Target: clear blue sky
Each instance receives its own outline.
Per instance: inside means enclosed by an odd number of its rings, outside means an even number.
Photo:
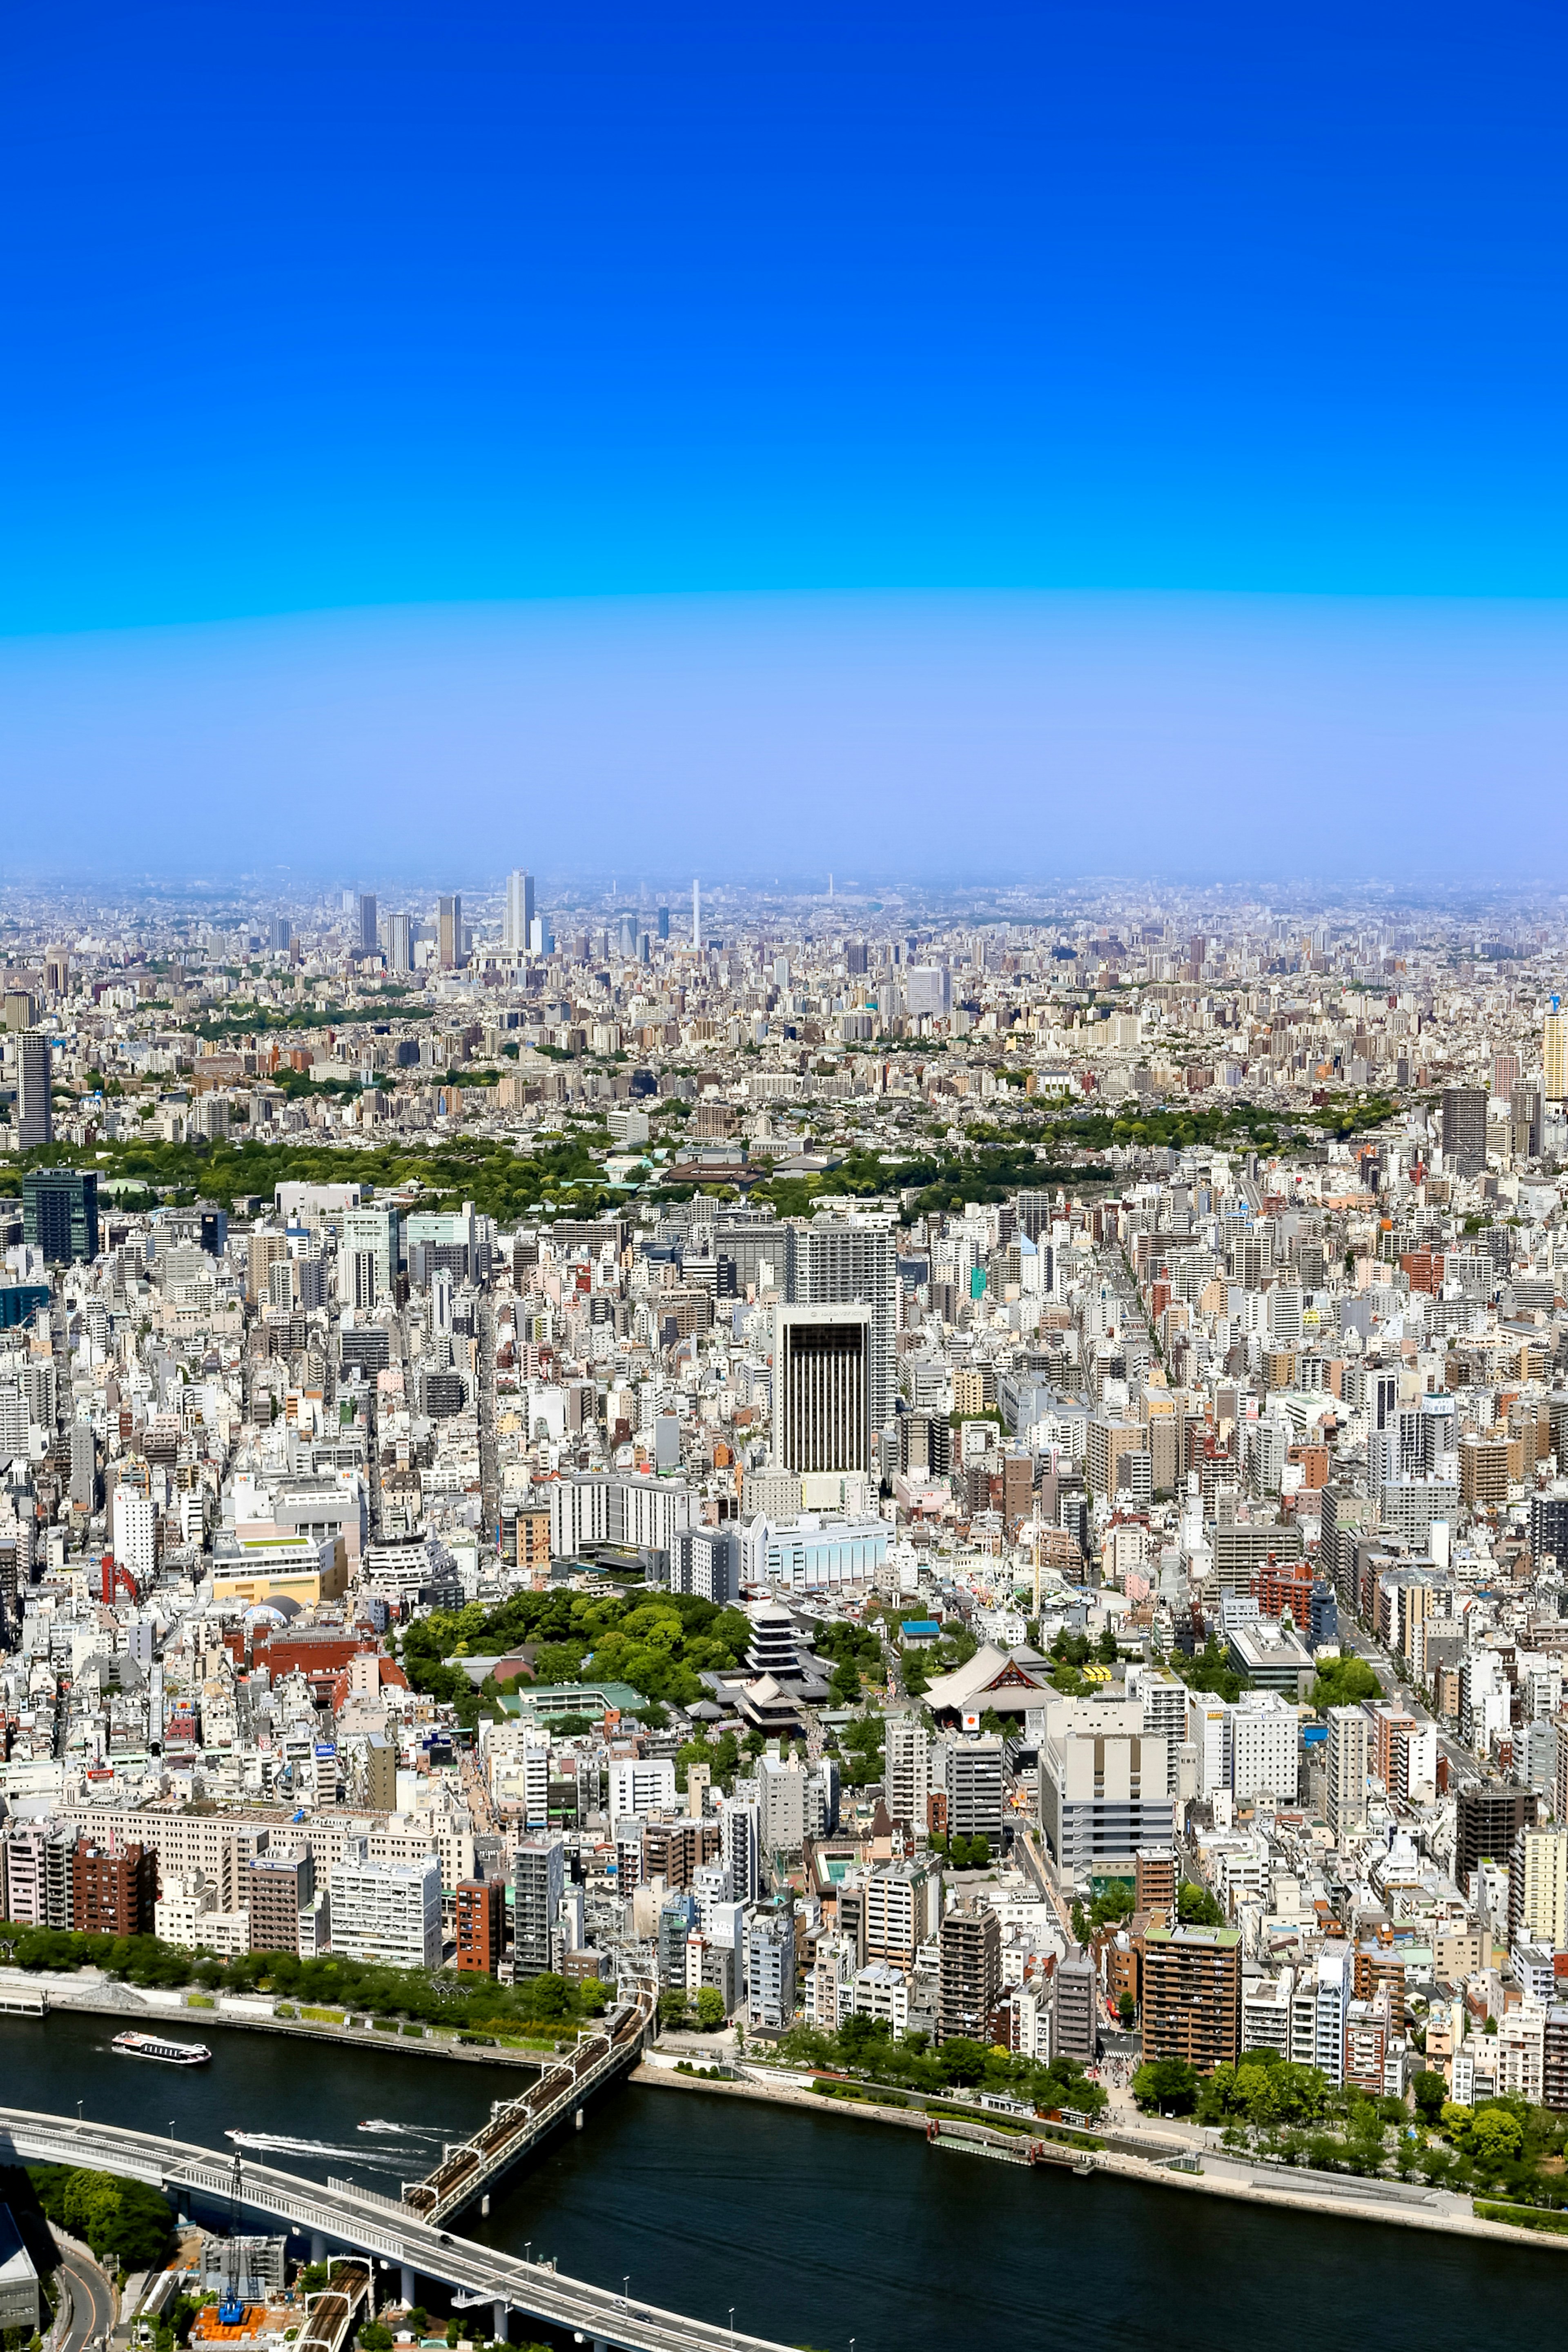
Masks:
[[[907,592],[1552,600],[1568,592],[1566,17],[1548,5],[1036,5],[508,6],[87,0],[9,16],[0,79],[0,632],[15,640],[356,608],[680,595],[699,662],[717,596],[850,594],[900,631]],[[225,739],[180,709],[178,644],[159,638],[170,776],[224,773]],[[0,721],[0,777],[16,785],[64,753],[15,641],[4,674],[29,684],[31,721]],[[98,637],[79,676],[81,692],[125,668]],[[1529,748],[1562,772],[1555,710]]]

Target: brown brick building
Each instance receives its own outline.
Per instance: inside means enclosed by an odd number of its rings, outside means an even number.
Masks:
[[[1236,2063],[1241,2052],[1241,1955],[1239,1933],[1234,1929],[1180,1927],[1148,1928],[1143,1938],[1142,2026],[1145,2058],[1185,2060],[1203,2074],[1222,2063]]]
[[[121,1936],[152,1932],[156,1895],[156,1865],[153,1854],[138,1843],[111,1852],[87,1843],[77,1844],[72,1856],[72,1923],[77,1932]]]
[[[502,1881],[461,1880],[455,1889],[456,1915],[457,1970],[463,1973],[478,1973],[495,1978],[502,1951],[505,1909],[505,1889]]]
[[[244,1899],[249,1911],[249,1941],[252,1951],[298,1953],[300,1948],[300,1916],[310,1908],[315,1895],[313,1859],[308,1848],[293,1852],[264,1853],[249,1858],[245,1875]]]

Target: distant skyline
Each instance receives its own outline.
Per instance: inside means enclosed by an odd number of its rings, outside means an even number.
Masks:
[[[200,835],[232,866],[262,812],[315,833],[309,861],[336,866],[377,793],[390,822],[510,823],[510,793],[538,829],[653,825],[692,863],[725,793],[737,868],[761,863],[779,824],[842,826],[850,858],[905,826],[935,872],[988,866],[977,814],[1058,841],[1042,869],[1104,868],[1108,828],[1194,870],[1260,870],[1230,844],[1237,794],[1275,793],[1268,855],[1294,866],[1293,818],[1337,829],[1314,866],[1462,875],[1478,851],[1514,873],[1562,857],[1568,591],[1567,149],[1560,130],[1568,20],[1526,4],[1262,13],[1230,0],[1155,5],[802,7],[774,18],[697,1],[673,12],[260,0],[113,9],[14,21],[0,100],[0,195],[10,225],[0,386],[0,765],[14,860],[200,865]]]
[[[319,877],[618,869],[754,877],[868,870],[963,884],[1015,876],[1144,873],[1187,880],[1287,877],[1543,883],[1568,873],[1568,612],[1553,604],[1367,600],[908,596],[585,600],[354,613],[0,643],[0,773],[8,782],[5,872],[220,876],[275,864]]]

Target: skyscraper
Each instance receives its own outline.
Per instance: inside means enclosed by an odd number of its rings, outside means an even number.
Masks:
[[[502,947],[507,953],[526,954],[531,949],[534,919],[534,883],[532,875],[521,869],[515,869],[508,876],[503,913]]]
[[[25,1151],[46,1147],[52,1139],[52,1108],[51,1104],[52,1056],[49,1040],[42,1030],[30,1030],[23,1034],[17,1045],[17,1090],[16,1109],[18,1149]]]
[[[1552,1010],[1545,1018],[1543,1032],[1544,1093],[1549,1101],[1561,1102],[1568,1093],[1568,1017],[1560,1011],[1558,999],[1553,997]]]
[[[694,950],[700,950],[701,944],[700,882],[694,878],[692,888],[692,943]]]
[[[440,896],[438,902],[438,965],[441,970],[451,971],[459,968],[462,957],[462,914],[460,895]]]
[[[362,950],[374,952],[378,947],[377,902],[374,894],[361,894],[357,900],[359,944]]]
[[[24,1242],[41,1250],[47,1263],[58,1264],[93,1260],[98,1255],[99,1237],[95,1172],[55,1168],[28,1171],[23,1180]]]
[[[269,947],[271,951],[277,953],[288,953],[292,946],[292,929],[290,919],[280,916],[271,918],[269,928]]]
[[[1445,1168],[1462,1176],[1475,1177],[1483,1172],[1486,1165],[1487,1093],[1481,1087],[1444,1087],[1441,1099],[1442,1143]]]
[[[398,913],[388,916],[388,967],[392,973],[407,973],[411,969],[411,941],[412,919],[407,913]]]
[[[864,1471],[869,1468],[871,1431],[869,1412],[872,1316],[869,1305],[782,1307],[775,1308],[773,1445],[777,1467],[806,1474]]]
[[[891,1423],[894,1412],[898,1297],[896,1219],[892,1213],[838,1203],[818,1211],[808,1225],[789,1227],[786,1299],[790,1305],[865,1306],[870,1312],[868,1407],[870,1431],[875,1436]]]

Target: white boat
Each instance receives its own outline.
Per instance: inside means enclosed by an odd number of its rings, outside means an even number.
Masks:
[[[117,2053],[179,2065],[199,2065],[209,2063],[212,2053],[205,2045],[173,2042],[142,2032],[128,2032],[113,2039],[111,2047]]]

